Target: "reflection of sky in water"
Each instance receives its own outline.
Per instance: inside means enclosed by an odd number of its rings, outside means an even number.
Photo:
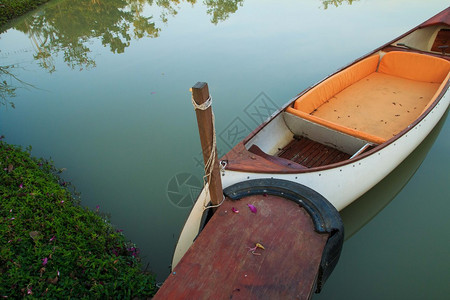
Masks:
[[[204,4],[180,4],[176,16],[169,16],[166,23],[161,21],[161,8],[146,6],[141,15],[151,16],[160,30],[158,38],[131,39],[130,44],[121,54],[114,54],[96,38],[86,42],[96,66],[88,69],[69,68],[61,52],[51,58],[56,70],[50,73],[42,69],[33,58],[35,46],[27,36],[13,29],[0,35],[0,65],[19,64],[14,70],[20,79],[41,89],[19,89],[14,100],[17,109],[0,109],[0,135],[5,134],[9,143],[33,145],[33,155],[52,157],[58,166],[67,168],[66,177],[81,191],[83,203],[91,208],[99,204],[102,210],[111,214],[113,223],[142,248],[145,261],[163,278],[167,272],[175,242],[188,213],[188,209],[177,209],[167,200],[166,187],[175,174],[189,172],[201,179],[202,170],[194,163],[200,152],[196,123],[188,89],[198,81],[207,81],[213,97],[217,132],[221,132],[237,117],[253,128],[255,123],[245,117],[243,110],[263,91],[279,106],[309,85],[347,63],[408,30],[447,6],[443,1],[360,1],[322,10],[321,1],[307,1],[261,1],[248,1],[226,20],[214,26]],[[439,193],[448,189],[447,161],[435,161],[434,156],[443,159],[450,150],[447,124],[416,177],[421,179],[403,190],[399,197],[415,197],[415,185],[435,186]],[[365,253],[372,253],[372,249],[359,246],[367,242],[363,236],[383,236],[383,232],[372,232],[369,227],[354,236],[344,249],[355,256],[355,261],[362,261]],[[342,280],[355,281],[351,260],[342,260]],[[401,256],[402,247],[395,245],[389,248],[393,255]],[[367,283],[375,281],[369,274],[364,274]],[[407,276],[399,270],[393,276],[402,277]],[[431,262],[435,271],[439,273],[441,269]],[[352,294],[353,285],[347,289],[347,295]],[[427,245],[413,244],[419,250]],[[218,148],[227,150],[223,142]],[[402,214],[400,207],[394,214]]]

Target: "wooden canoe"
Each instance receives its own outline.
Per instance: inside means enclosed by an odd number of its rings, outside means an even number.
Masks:
[[[448,109],[450,98],[448,91],[450,72],[450,7],[397,38],[349,64],[293,98],[267,121],[263,123],[222,158],[222,184],[225,190],[256,180],[279,180],[300,184],[312,189],[325,198],[339,211],[347,206],[374,186],[396,168],[429,134]],[[172,264],[173,269],[190,246],[200,231],[204,207],[210,200],[205,188],[191,211],[178,241]]]

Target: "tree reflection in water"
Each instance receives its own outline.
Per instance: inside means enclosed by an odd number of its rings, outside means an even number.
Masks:
[[[231,13],[235,13],[239,7],[243,5],[243,0],[205,0],[205,4],[207,7],[207,13],[213,16],[212,17],[211,21],[213,24],[217,24],[222,21],[225,21]]]
[[[162,30],[155,23],[153,15],[145,17],[144,12],[145,7],[156,8],[160,11],[158,20],[164,24],[168,22],[169,18],[177,15],[182,3],[187,3],[194,6],[198,0],[80,0],[74,1],[60,0],[49,3],[41,8],[37,13],[26,18],[23,22],[17,23],[14,28],[28,35],[34,48],[34,58],[42,68],[51,73],[56,70],[54,58],[62,54],[66,64],[73,69],[77,68],[81,70],[96,67],[96,62],[90,55],[91,51],[90,46],[94,39],[98,39],[104,47],[108,47],[112,53],[124,53],[126,48],[130,46],[132,39],[151,38],[157,38]],[[226,20],[242,6],[245,0],[203,0],[207,12],[211,17],[211,23],[216,25]],[[0,104],[6,104],[15,105],[7,99],[14,97],[17,88],[14,84],[31,86],[21,81],[11,72],[12,66],[0,66]],[[351,5],[355,0],[322,0],[323,8],[327,9],[330,5],[339,6],[345,3]]]
[[[196,4],[196,0],[85,0],[71,1],[64,0],[52,2],[45,6],[37,13],[28,17],[25,21],[15,26],[14,28],[28,35],[33,45],[35,51],[34,58],[38,61],[40,66],[51,73],[55,71],[54,57],[62,53],[64,60],[72,69],[79,68],[79,70],[88,69],[96,66],[95,60],[90,56],[92,39],[98,39],[102,45],[109,48],[112,53],[124,53],[125,49],[130,46],[132,39],[155,38],[159,36],[161,29],[156,26],[154,16],[143,16],[144,10],[148,6],[158,8],[161,12],[159,18],[162,23],[167,23],[170,16],[175,16],[178,12],[182,3]],[[244,0],[204,0],[208,12],[212,17],[211,21],[214,25],[225,20],[241,6]]]
[[[14,103],[8,100],[10,98],[14,97],[16,88],[12,85],[11,84],[11,80],[17,78],[8,70],[14,66],[0,66],[0,106],[10,104],[14,109]]]
[[[34,86],[21,80],[14,74],[12,70],[17,66],[15,65],[8,65],[4,66],[0,66],[0,106],[4,105],[5,106],[10,106],[15,109],[14,103],[10,99],[16,96],[16,92],[17,88],[21,88],[34,87]]]
[[[360,1],[358,0],[323,0],[322,3],[325,10],[331,5],[335,5],[333,6],[337,7],[343,4],[347,3],[348,5],[352,5],[353,2]]]

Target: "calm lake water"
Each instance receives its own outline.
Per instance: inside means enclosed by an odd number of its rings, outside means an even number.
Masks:
[[[219,149],[222,155],[235,141],[224,133],[235,124],[244,124],[243,136],[260,122],[246,111],[262,99],[278,107],[304,89],[344,65],[397,36],[447,7],[448,1],[381,0],[377,1],[253,1],[249,0],[209,1],[80,0],[76,1],[55,0],[37,11],[13,22],[0,36],[0,66],[14,65],[8,70],[23,82],[3,76],[9,85],[18,87],[15,97],[9,99],[16,107],[0,105],[0,133],[10,143],[33,147],[33,155],[53,159],[59,168],[66,168],[64,178],[73,183],[81,194],[83,205],[94,208],[98,205],[102,211],[111,215],[111,221],[139,246],[145,264],[156,273],[160,282],[168,275],[174,246],[192,204],[191,199],[198,191],[202,170],[199,138],[189,90],[197,81],[207,81],[213,98]],[[317,299],[445,299],[450,293],[449,225],[450,197],[450,123],[442,120],[440,135],[438,130],[394,172],[354,204],[342,212],[347,236],[340,262]]]

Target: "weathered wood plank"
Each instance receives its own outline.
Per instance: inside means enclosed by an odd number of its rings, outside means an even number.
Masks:
[[[288,146],[289,148],[281,155],[278,156],[291,160],[297,155],[298,155],[298,146],[300,142],[301,144],[301,140],[295,138],[292,141]]]
[[[309,139],[308,144],[304,149],[300,148],[299,151],[298,157],[294,159],[299,162],[297,163],[303,164],[309,167],[310,167],[309,161],[310,161],[312,157],[312,153],[313,153],[318,149],[319,149],[320,144],[310,140]]]
[[[295,151],[295,145],[297,142],[297,138],[296,140],[295,138],[291,140],[288,145],[287,145],[282,149],[280,149],[277,155],[278,156],[283,158],[290,159],[292,158],[290,151]]]
[[[322,166],[327,164],[339,162],[348,159],[350,155],[333,148],[311,140],[305,137],[299,137],[294,139],[286,146],[278,152],[277,156],[287,159],[289,159],[297,163],[305,166],[309,168]]]
[[[323,250],[329,235],[316,233],[311,219],[305,210],[293,202],[276,196],[265,196],[259,195],[244,198],[234,202],[227,199],[217,211],[191,247],[153,299],[309,299],[315,288],[315,283]],[[266,250],[257,249],[254,254],[248,249],[260,242]],[[256,214],[250,211],[247,204],[253,204],[258,210]],[[239,213],[232,212],[232,207],[238,209]]]
[[[341,152],[339,150],[335,149],[331,149],[331,150],[328,156],[327,157],[322,163],[324,165],[333,163],[338,162],[339,155]]]
[[[301,161],[300,157],[304,159],[308,157],[308,155],[311,151],[317,147],[317,143],[307,138],[303,137],[302,137],[297,144],[297,148],[298,156],[297,160]]]
[[[431,48],[431,51],[442,52],[442,48],[438,48],[441,46],[448,46],[450,38],[450,30],[448,29],[441,29],[438,33],[433,44]],[[445,52],[448,53],[450,52],[450,49],[446,48],[445,47]]]
[[[311,165],[314,166],[319,166],[321,165],[321,161],[323,161],[323,158],[327,156],[329,154],[330,150],[328,147],[327,147],[320,149],[320,150],[314,157],[311,161]]]
[[[215,205],[219,204],[222,200],[222,184],[220,174],[219,163],[217,153],[217,148],[213,141],[215,140],[214,120],[211,105],[205,110],[195,108],[197,120],[205,167],[205,172],[208,176],[209,191],[212,204]],[[192,94],[193,100],[198,106],[202,105],[210,99],[209,91],[207,83],[199,82],[192,87]],[[214,150],[214,156],[212,159],[211,165],[208,166],[208,162],[211,158],[209,157]]]
[[[317,156],[321,154],[319,153],[322,153],[322,151],[326,151],[326,148],[322,145],[316,142],[313,148],[311,148],[310,152],[305,156],[307,156],[304,161],[305,161],[305,164],[309,167],[313,167]]]

